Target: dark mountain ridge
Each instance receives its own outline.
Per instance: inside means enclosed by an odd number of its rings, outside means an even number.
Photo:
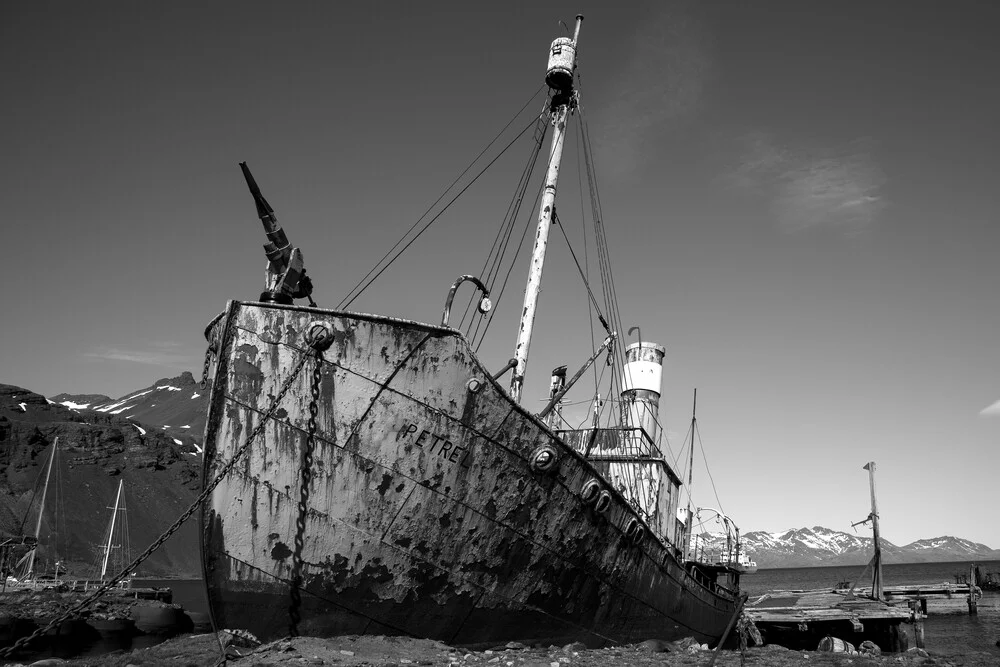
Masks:
[[[49,486],[36,559],[50,567],[56,558],[69,568],[69,575],[81,577],[92,576],[101,541],[110,518],[119,479],[123,479],[133,557],[161,534],[194,499],[200,489],[201,461],[192,444],[194,437],[176,438],[155,426],[108,412],[74,410],[21,387],[0,384],[0,531],[5,535],[33,534],[38,514],[41,483],[57,436],[58,452]],[[139,568],[143,576],[198,576],[200,569],[195,522],[190,521]]]

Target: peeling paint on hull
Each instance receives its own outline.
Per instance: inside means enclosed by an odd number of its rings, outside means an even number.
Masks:
[[[324,321],[334,332],[335,344],[324,354],[314,463],[303,551],[302,633],[319,636],[360,633],[422,636],[460,645],[481,646],[507,642],[583,642],[590,646],[692,635],[705,643],[718,639],[735,608],[731,595],[693,580],[667,546],[649,534],[638,545],[625,538],[624,529],[636,515],[615,491],[610,509],[601,514],[580,499],[582,485],[597,474],[593,466],[512,401],[480,364],[458,331],[389,318],[269,304],[232,302],[217,334],[222,341],[205,440],[205,479],[213,479],[263,416],[307,347],[302,338],[310,321]],[[211,610],[218,627],[244,627],[265,639],[288,634],[289,584],[299,496],[299,464],[308,421],[312,363],[308,361],[274,416],[247,455],[215,490],[202,512],[202,556]],[[546,443],[558,451],[558,464],[547,474],[530,468],[530,454]]]

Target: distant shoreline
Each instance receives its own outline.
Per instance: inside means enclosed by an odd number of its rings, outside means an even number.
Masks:
[[[1000,569],[1000,559],[984,559],[969,558],[955,561],[949,560],[895,561],[883,560],[883,565],[894,566],[935,564],[936,565],[945,565],[950,564],[958,566],[965,566],[973,564],[982,565],[994,564]],[[811,569],[845,567],[865,567],[869,561],[862,561],[855,563],[847,563],[800,565],[765,566],[758,565],[758,572],[764,570],[803,569]]]

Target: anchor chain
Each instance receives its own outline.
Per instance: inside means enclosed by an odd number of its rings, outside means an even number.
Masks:
[[[78,603],[56,618],[30,635],[19,640],[9,647],[0,649],[0,658],[8,658],[18,650],[89,606],[133,572],[192,516],[246,453],[253,442],[263,431],[307,361],[313,355],[303,354],[263,416],[244,442],[217,476],[208,483],[196,499],[174,523],[125,568]]]
[[[219,348],[218,340],[219,332],[216,328],[217,325],[226,314],[225,310],[212,320],[206,327],[205,332],[205,336],[209,343],[205,353],[202,376],[199,387],[203,390],[207,388],[210,372],[211,361],[214,354],[218,352]]]
[[[199,387],[204,390],[208,385],[208,380],[210,372],[210,367],[212,358],[215,351],[215,347],[214,342],[207,347],[204,358],[203,371]]]
[[[323,351],[317,347],[315,351],[315,365],[313,370],[306,441],[302,454],[300,474],[300,496],[298,507],[291,576],[289,614],[289,636],[294,637],[298,636],[298,626],[301,620],[300,610],[301,604],[302,566],[302,556],[310,490],[317,423],[319,408],[320,388],[322,377]]]

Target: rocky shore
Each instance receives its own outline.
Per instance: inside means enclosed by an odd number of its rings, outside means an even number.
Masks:
[[[66,661],[51,659],[19,664],[43,667],[62,665],[77,667],[141,667],[172,666],[209,667],[218,664],[224,646],[231,664],[255,667],[270,665],[336,665],[340,667],[422,665],[458,667],[601,667],[607,665],[630,667],[657,665],[672,667],[709,665],[713,654],[692,640],[668,643],[651,640],[641,644],[600,649],[587,649],[578,643],[562,647],[534,648],[512,643],[492,650],[470,652],[433,641],[396,637],[351,636],[326,639],[303,637],[283,639],[259,646],[224,631],[218,634],[185,635],[149,648]],[[998,665],[997,657],[986,653],[971,653],[959,656],[937,656],[918,649],[902,654],[889,654],[878,656],[812,651],[794,651],[771,645],[746,650],[745,664],[763,666],[889,666],[934,665],[958,667],[981,667]],[[721,667],[734,667],[743,664],[739,651],[720,651],[715,664]]]

